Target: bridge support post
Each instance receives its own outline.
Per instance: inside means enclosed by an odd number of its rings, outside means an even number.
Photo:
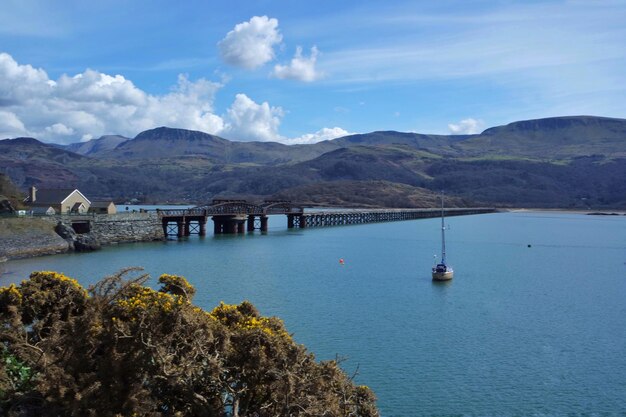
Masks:
[[[306,228],[306,217],[304,215],[300,215],[299,218],[299,227],[302,228]]]
[[[294,228],[294,215],[290,214],[288,214],[287,217],[287,226],[290,230],[290,228]]]
[[[184,220],[178,220],[177,223],[177,237],[182,238],[180,237],[184,237],[185,225],[185,224]]]
[[[224,233],[229,234],[236,234],[237,232],[237,222],[233,219],[231,218],[226,220],[224,227]]]
[[[162,220],[162,224],[163,232],[166,239],[168,236],[168,221],[165,219]]]
[[[252,232],[254,231],[254,227],[255,217],[254,215],[249,215],[247,219],[247,230],[248,232]]]
[[[264,215],[263,214],[260,218],[261,227],[260,228],[261,232],[267,232],[268,230],[268,216]]]
[[[222,234],[223,232],[223,222],[219,219],[217,217],[213,217],[214,227],[214,234]]]
[[[187,218],[187,220],[183,220],[184,228],[184,236],[190,236],[190,222]]]
[[[206,219],[202,220],[199,220],[199,236],[206,236]]]

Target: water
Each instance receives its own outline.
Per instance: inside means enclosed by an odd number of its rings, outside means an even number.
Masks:
[[[86,285],[125,266],[143,266],[154,278],[163,272],[184,275],[199,289],[194,301],[208,309],[220,302],[237,303],[248,298],[266,315],[281,316],[297,341],[304,344],[321,359],[346,357],[343,367],[350,374],[358,369],[357,382],[374,388],[384,417],[438,416],[453,415],[483,416],[624,415],[626,408],[626,216],[591,216],[551,213],[508,213],[448,218],[451,229],[446,235],[449,262],[456,268],[454,281],[436,285],[429,276],[434,254],[440,250],[439,219],[287,231],[285,216],[272,217],[268,235],[193,237],[183,242],[122,245],[89,254],[72,254],[9,262],[0,284],[22,280],[31,270],[56,270],[77,278]]]

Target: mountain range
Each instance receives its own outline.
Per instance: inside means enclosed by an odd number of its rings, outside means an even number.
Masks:
[[[355,206],[425,207],[434,205],[437,192],[444,189],[451,198],[451,205],[485,205],[533,207],[592,208],[626,208],[626,124],[626,120],[591,116],[569,116],[516,122],[492,128],[475,135],[433,135],[387,131],[353,135],[309,145],[287,145],[271,142],[236,142],[202,132],[162,127],[142,132],[133,139],[112,135],[86,142],[62,146],[43,143],[33,138],[0,139],[0,170],[23,190],[32,185],[42,188],[78,187],[89,196],[125,201],[135,198],[143,202],[180,202],[203,203],[215,198],[289,199],[307,204]]]

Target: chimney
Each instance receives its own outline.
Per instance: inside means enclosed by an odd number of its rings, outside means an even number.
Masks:
[[[29,195],[30,203],[34,203],[36,200],[36,196],[37,188],[33,186],[31,186],[29,190]]]

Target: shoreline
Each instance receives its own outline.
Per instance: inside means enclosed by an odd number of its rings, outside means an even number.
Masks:
[[[90,219],[98,219],[94,224],[99,224],[100,231],[63,237],[55,231],[56,222],[62,222],[71,229],[71,220],[62,216],[47,217],[7,218],[0,218],[0,224],[5,230],[0,233],[0,265],[13,260],[26,259],[72,252],[90,251],[79,249],[76,243],[83,237],[94,239],[100,246],[109,246],[127,243],[150,242],[162,241],[166,238],[163,233],[160,224],[155,223],[148,213],[125,213],[121,215],[105,215],[91,216]],[[557,213],[599,216],[626,216],[626,210],[593,210],[558,208],[496,208],[494,212],[527,213]],[[20,228],[7,227],[7,221],[22,223]],[[129,215],[147,217],[140,219],[130,219]],[[144,224],[142,232],[137,226],[138,221]]]
[[[122,213],[113,215],[99,214],[69,216],[65,215],[34,217],[14,217],[0,218],[0,264],[13,260],[31,258],[70,252],[87,252],[99,249],[102,246],[109,246],[123,243],[163,241],[165,237],[162,226],[156,214],[146,213]]]

